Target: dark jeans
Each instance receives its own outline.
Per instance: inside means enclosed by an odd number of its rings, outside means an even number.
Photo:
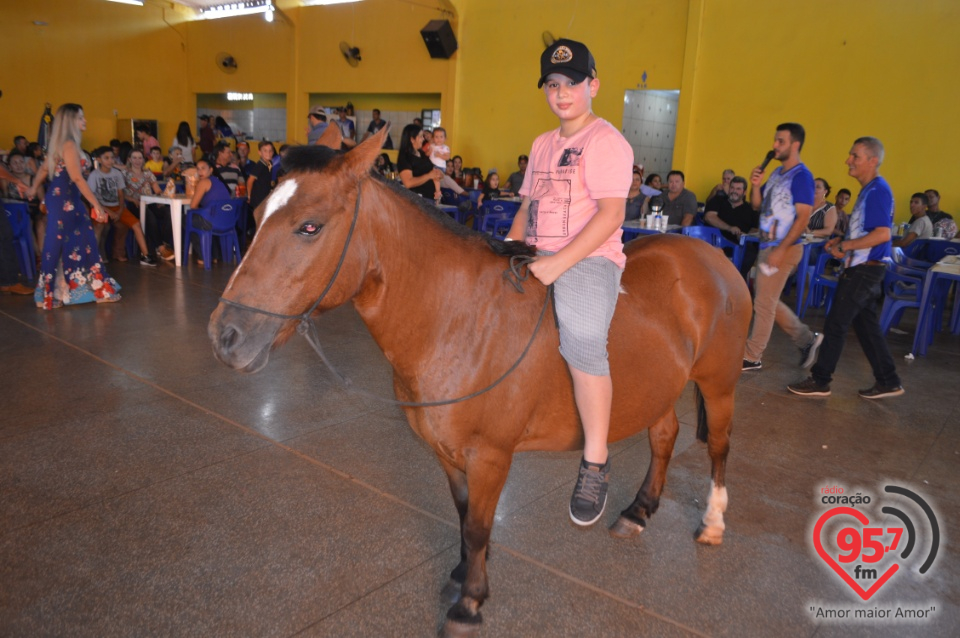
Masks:
[[[840,277],[832,305],[824,326],[824,338],[817,361],[810,372],[817,383],[828,384],[831,380],[844,346],[845,337],[851,324],[873,371],[877,383],[883,386],[899,386],[900,382],[894,363],[879,325],[879,310],[886,267],[882,265],[861,265],[846,269]]]
[[[169,206],[161,204],[147,204],[146,209],[146,219],[141,219],[141,225],[149,251],[153,253],[163,242],[172,246],[172,230],[170,218]],[[127,207],[138,219],[140,216],[140,207],[127,200]]]

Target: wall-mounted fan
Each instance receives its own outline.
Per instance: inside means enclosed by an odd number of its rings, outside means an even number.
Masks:
[[[341,41],[339,45],[340,50],[348,64],[353,67],[357,67],[361,60],[360,49],[356,47],[353,47],[344,41]]]
[[[557,39],[550,31],[542,31],[542,40],[545,48],[549,47],[555,43]]]
[[[215,59],[217,67],[222,71],[229,74],[235,73],[238,69],[238,65],[236,60],[233,55],[225,52],[222,52],[217,54]]]

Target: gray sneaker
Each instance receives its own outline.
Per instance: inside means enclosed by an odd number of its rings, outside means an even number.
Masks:
[[[578,479],[570,503],[570,516],[572,521],[579,526],[589,526],[596,522],[601,516],[605,508],[607,490],[609,483],[609,475],[611,467],[609,458],[604,466],[586,462],[582,458],[580,466]]]
[[[814,332],[811,341],[804,347],[800,349],[800,367],[803,369],[808,369],[813,366],[816,361],[819,350],[825,336],[821,333]]]

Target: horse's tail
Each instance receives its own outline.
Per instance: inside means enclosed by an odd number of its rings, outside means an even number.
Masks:
[[[708,434],[707,412],[704,398],[702,393],[698,384],[694,383],[697,417],[697,427],[696,438],[700,441],[706,443]]]

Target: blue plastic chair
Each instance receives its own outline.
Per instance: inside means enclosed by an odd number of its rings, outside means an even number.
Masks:
[[[828,271],[828,264],[834,258],[828,253],[822,251],[810,276],[810,280],[797,315],[802,318],[809,307],[820,307],[825,306],[825,312],[829,313],[838,283],[838,276]]]
[[[35,269],[36,257],[33,233],[31,229],[31,222],[28,204],[24,202],[16,202],[4,201],[3,206],[12,229],[14,245],[22,274],[28,279],[33,279],[36,275]]]
[[[692,225],[681,228],[681,233],[687,236],[697,238],[707,242],[716,248],[725,249],[731,249],[731,254],[729,257],[738,270],[740,270],[744,254],[744,252],[741,245],[731,242],[724,237],[719,229],[706,225]]]
[[[514,221],[512,217],[498,220],[494,223],[492,232],[493,236],[499,238],[504,238],[509,232],[512,227]]]
[[[884,281],[884,300],[880,316],[880,325],[882,334],[886,335],[892,326],[898,326],[904,310],[911,308],[920,308],[924,282],[922,277],[918,278],[904,274],[895,267],[891,267],[886,271]]]
[[[224,261],[232,260],[239,263],[242,258],[237,230],[238,220],[238,215],[245,213],[244,200],[239,198],[234,198],[212,202],[209,207],[194,209],[187,209],[185,215],[185,236],[184,263],[189,255],[191,234],[197,234],[200,240],[201,252],[205,270],[210,270],[212,262],[212,241],[214,237],[218,239]],[[211,229],[200,229],[193,226],[193,217],[195,213],[212,225]]]
[[[960,275],[944,272],[930,271],[927,275],[924,283],[917,326],[913,346],[913,354],[920,356],[925,355],[928,347],[933,341],[935,332],[941,330],[943,310],[951,288],[960,281]],[[951,330],[955,327],[955,319],[951,319]]]
[[[703,240],[715,247],[720,247],[720,242],[723,238],[718,229],[710,226],[702,226],[690,225],[692,226],[683,227],[681,231],[683,235]]]
[[[960,254],[960,243],[942,240],[934,240],[927,243],[924,259],[926,261],[934,263],[941,261],[948,255],[956,255]]]
[[[494,232],[494,226],[497,221],[507,219],[512,220],[516,215],[519,209],[519,203],[497,200],[485,201],[481,207],[479,213],[480,220],[478,230],[491,234]]]

